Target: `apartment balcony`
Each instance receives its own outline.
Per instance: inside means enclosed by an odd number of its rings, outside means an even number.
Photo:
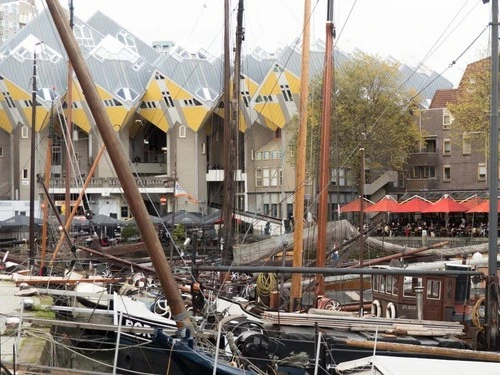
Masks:
[[[209,169],[207,172],[206,177],[206,181],[209,182],[220,182],[224,181],[224,170],[222,169]],[[235,171],[235,181],[242,182],[246,181],[248,175],[241,170],[239,169]]]
[[[158,162],[138,162],[136,163],[132,163],[131,167],[133,173],[144,174],[153,174],[157,175],[162,174],[166,174],[167,172],[167,165],[166,163]]]
[[[104,178],[92,178],[89,184],[87,190],[98,192],[111,189],[120,188],[121,190],[121,184],[118,178],[114,177],[106,177]],[[161,189],[165,191],[164,178],[152,177],[144,177],[140,178],[135,178],[138,187],[148,189]],[[51,190],[51,192],[58,193],[58,189],[65,192],[66,186],[65,178],[51,178],[49,186]],[[82,189],[83,185],[78,185],[72,180],[70,188],[78,192]],[[85,181],[85,176],[81,178]]]
[[[439,163],[439,157],[438,153],[434,152],[430,152],[428,153],[418,153],[410,154],[410,155],[408,159],[407,164],[409,167],[418,166],[437,166]]]

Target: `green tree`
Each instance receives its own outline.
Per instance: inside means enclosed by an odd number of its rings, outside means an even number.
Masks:
[[[489,59],[483,59],[470,64],[467,68],[461,80],[455,101],[447,105],[453,119],[451,130],[452,138],[455,143],[461,144],[464,137],[469,137],[474,143],[474,150],[483,151],[488,151],[488,142],[491,93],[491,71]]]
[[[330,163],[332,167],[350,170],[357,177],[360,164],[359,151],[361,147],[365,147],[366,166],[370,171],[367,182],[377,177],[383,172],[389,170],[403,171],[407,154],[415,150],[421,138],[413,116],[413,110],[417,107],[419,99],[414,92],[404,89],[398,64],[381,60],[375,56],[362,53],[358,53],[340,67],[335,69],[334,86],[335,95],[332,95],[331,142],[331,158]],[[316,163],[319,153],[319,138],[321,134],[321,118],[323,98],[322,77],[316,77],[311,80],[308,116],[308,153],[310,170],[318,171]],[[296,157],[294,151],[296,143],[298,122],[295,118],[290,124],[289,129],[292,135],[290,144],[291,156],[294,163]]]

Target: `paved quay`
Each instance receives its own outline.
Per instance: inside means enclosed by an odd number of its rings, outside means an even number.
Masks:
[[[0,275],[0,314],[1,354],[0,356],[2,363],[7,362],[13,363],[13,359],[14,349],[16,345],[17,338],[17,329],[15,334],[6,334],[6,322],[11,317],[20,317],[21,313],[21,307],[24,297],[14,295],[19,291],[19,287],[16,286],[10,275]]]

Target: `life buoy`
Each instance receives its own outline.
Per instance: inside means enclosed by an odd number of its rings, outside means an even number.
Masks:
[[[381,315],[381,305],[379,301],[377,300],[373,300],[371,306],[371,313],[373,316],[380,317]]]
[[[396,309],[395,305],[391,302],[390,301],[387,305],[386,310],[386,318],[395,319],[396,317]]]

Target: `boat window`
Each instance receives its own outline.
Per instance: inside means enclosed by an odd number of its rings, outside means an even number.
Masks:
[[[427,294],[427,299],[440,299],[441,281],[435,280],[428,280],[427,283],[427,291],[426,296]]]
[[[386,288],[386,277],[385,275],[381,275],[380,278],[380,292],[384,292],[385,294]]]
[[[379,276],[381,275],[374,275],[373,277],[373,281],[372,288],[374,291],[378,291],[379,289]]]
[[[405,276],[404,279],[404,288],[403,295],[406,297],[415,297],[416,295],[415,289],[422,286],[422,278],[418,277]]]
[[[393,285],[392,294],[394,295],[398,295],[399,289],[398,291],[398,286],[399,278],[397,276],[393,276]]]
[[[393,277],[392,275],[388,275],[387,277],[386,275],[386,293],[392,294],[393,281]]]

